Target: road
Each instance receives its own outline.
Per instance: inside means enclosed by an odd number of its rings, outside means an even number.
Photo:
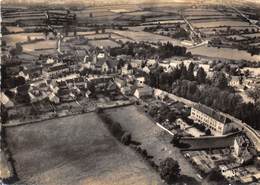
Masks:
[[[241,11],[234,7],[230,5],[228,5],[228,7],[235,11],[237,13],[248,22],[253,25],[258,29],[260,29],[260,28],[257,24],[256,26],[257,21],[250,19],[243,13]]]

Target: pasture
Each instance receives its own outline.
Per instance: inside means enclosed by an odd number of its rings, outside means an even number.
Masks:
[[[101,46],[105,48],[109,47],[114,48],[112,47],[117,47],[120,45],[115,42],[111,40],[107,39],[104,40],[93,40],[89,41],[89,44],[92,46],[97,47],[101,47]]]
[[[59,185],[69,185],[73,184],[84,185],[119,185],[134,184],[132,185],[162,184],[159,176],[131,149],[121,144],[112,137],[98,116],[94,112],[81,115],[51,120],[33,124],[10,128],[6,128],[6,136],[9,147],[15,161],[15,168],[20,181],[16,184]]]
[[[22,46],[24,51],[30,52],[33,51],[37,50],[50,49],[55,49],[57,44],[56,41],[57,40],[43,40],[45,41],[40,41],[33,43],[23,44]]]

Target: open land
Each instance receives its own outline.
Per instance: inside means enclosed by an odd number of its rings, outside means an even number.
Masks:
[[[178,148],[173,147],[170,143],[171,139],[171,136],[167,134],[160,128],[148,117],[142,113],[134,106],[128,106],[128,107],[109,109],[105,111],[110,115],[112,119],[120,123],[123,129],[127,131],[132,134],[132,139],[141,143],[140,147],[141,147],[147,150],[148,154],[153,156],[154,161],[158,164],[159,162],[163,160],[167,157],[171,157],[176,160],[177,160],[182,170],[181,173],[182,175],[191,177],[193,180],[189,181],[189,184],[196,184],[196,172],[189,163],[185,159]]]
[[[9,128],[6,131],[8,145],[15,161],[15,168],[20,180],[17,184],[57,185],[76,184],[106,185],[119,184],[134,184],[138,185],[153,184],[161,184],[160,179],[156,173],[146,165],[143,160],[139,158],[136,153],[129,148],[123,146],[113,138],[95,113],[89,113],[78,116],[52,120],[34,124],[17,127]]]

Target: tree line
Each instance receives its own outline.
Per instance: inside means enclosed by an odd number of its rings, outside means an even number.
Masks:
[[[121,46],[113,48],[110,48],[110,54],[111,56],[115,56],[124,54],[125,55],[129,55],[134,57],[145,58],[159,57],[160,59],[164,59],[169,58],[175,56],[191,56],[191,53],[187,53],[187,49],[186,47],[176,46],[172,46],[174,45],[168,42],[166,43],[157,43],[159,47],[154,47],[150,44],[144,43],[140,43],[126,42],[126,43],[121,45]]]

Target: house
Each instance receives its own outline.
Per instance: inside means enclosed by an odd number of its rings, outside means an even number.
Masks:
[[[147,74],[151,73],[150,72],[150,70],[146,65],[143,69],[142,67],[142,71],[143,71]]]
[[[77,57],[79,63],[80,62],[84,62],[87,57],[89,57],[89,55],[88,55],[86,50],[82,49],[77,49],[75,53]]]
[[[107,89],[105,90],[109,91],[113,91],[117,90],[117,85],[111,80],[110,80],[107,85]]]
[[[255,77],[257,78],[254,77],[252,78],[245,78],[243,81],[243,85],[247,87],[248,88],[254,88],[256,86],[260,86],[260,77]]]
[[[124,75],[132,75],[133,73],[133,69],[131,65],[129,64],[125,64],[121,69],[121,74]]]
[[[53,93],[51,93],[48,95],[49,101],[55,104],[61,103],[60,102],[59,96],[58,98],[55,94],[56,93],[51,92]]]
[[[152,88],[148,86],[143,86],[145,87],[138,88],[135,90],[134,95],[136,97],[139,99],[139,98],[148,97],[153,95],[153,90]]]
[[[96,78],[90,79],[90,83],[93,84],[95,91],[95,92],[106,91],[107,89],[108,84],[111,79],[113,78],[109,77],[105,78],[107,77],[102,77],[100,78]]]
[[[69,56],[71,57],[63,58],[63,64],[67,64],[66,65],[69,69],[69,71],[74,71],[72,72],[76,71],[80,69],[80,66],[78,62],[77,58],[73,57]]]
[[[54,80],[50,82],[49,86],[51,91],[56,94],[58,92],[59,88],[59,87],[56,81]]]
[[[240,87],[238,86],[242,85],[243,77],[241,76],[230,76],[229,82],[229,86],[236,87]]]
[[[46,62],[47,66],[49,64],[54,64],[55,62],[54,58],[47,58]]]
[[[143,76],[138,76],[140,77],[136,77],[136,85],[139,87],[143,87],[145,84],[145,77]]]
[[[76,78],[68,79],[66,81],[67,85],[71,87],[75,86],[76,87],[82,90],[82,89],[86,89],[87,87],[87,80],[85,78],[81,77],[74,77]]]
[[[142,67],[143,61],[139,59],[132,59],[130,63],[130,65],[133,67],[131,68],[137,69]]]
[[[128,96],[132,95],[133,91],[133,90],[132,86],[128,85],[120,88],[120,92],[125,95]]]
[[[231,130],[232,130],[231,120],[223,115],[219,112],[211,108],[201,104],[195,104],[191,109],[191,113],[190,118],[199,123],[210,129],[212,133],[214,133],[218,135],[223,135],[227,133]]]
[[[16,97],[15,97],[17,102],[22,103],[30,103],[31,99],[30,98],[30,94],[29,96],[28,91],[30,87],[30,85],[26,84],[19,86],[16,88]]]
[[[31,80],[35,78],[39,78],[42,74],[43,69],[42,66],[31,66],[29,67],[23,67],[23,71],[22,69],[18,74],[18,76],[20,76],[24,77],[25,80]]]
[[[116,73],[117,71],[117,61],[107,60],[100,60],[95,64],[94,65],[94,70],[97,71],[98,71],[104,74],[107,73]]]
[[[59,89],[58,94],[57,92],[58,99],[59,97],[60,102],[70,102],[75,100],[75,96],[73,95],[72,94],[70,89],[69,88],[65,88],[63,89]]]
[[[115,80],[114,81],[118,88],[122,88],[122,87],[126,86],[126,81],[123,80],[119,78],[115,78]]]
[[[126,75],[128,76],[124,76],[124,80],[125,79],[127,83],[134,84],[135,80],[135,77],[132,75]]]
[[[116,58],[118,61],[121,60],[129,62],[131,60],[132,56],[128,55],[122,55],[124,54],[120,55],[117,55]]]
[[[101,52],[97,55],[97,59],[106,59],[107,56],[105,52]]]
[[[10,108],[14,107],[14,103],[10,100],[8,96],[6,96],[4,92],[0,92],[1,96],[0,101],[1,101],[1,105],[2,105],[6,108]]]
[[[41,101],[42,100],[46,98],[47,98],[47,91],[43,90],[38,87],[32,86],[30,86],[28,93],[30,97],[32,103]]]
[[[249,151],[250,143],[251,145],[250,141],[245,134],[240,134],[242,135],[237,136],[234,141],[234,155],[237,159],[237,163],[238,162],[241,164],[243,164],[247,162],[253,158],[252,154]]]
[[[86,63],[91,62],[91,58],[88,54],[84,56],[83,63]]]
[[[166,63],[159,63],[159,66],[163,68],[162,69],[165,71],[163,72],[169,73],[167,72],[172,72],[173,68],[170,64]]]
[[[43,74],[45,76],[51,78],[56,78],[60,76],[63,76],[71,70],[67,67],[67,65],[62,63],[58,63],[56,64],[55,64],[51,66],[46,69],[44,69]]]
[[[155,59],[148,59],[146,63],[146,66],[149,67],[150,67],[158,63]]]

